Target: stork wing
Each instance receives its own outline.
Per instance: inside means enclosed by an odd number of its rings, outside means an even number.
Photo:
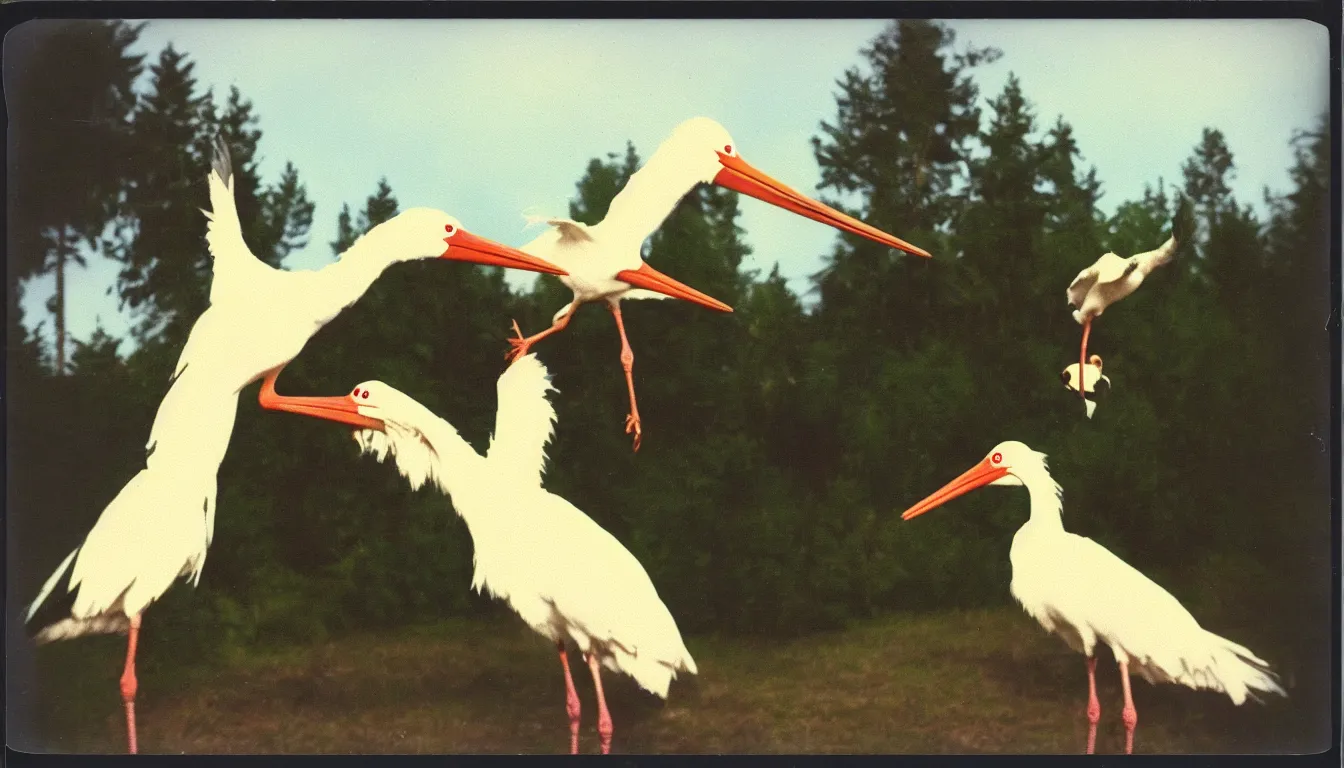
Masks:
[[[546,498],[538,503],[535,518],[538,535],[545,535],[549,549],[558,541],[581,556],[570,559],[544,589],[544,595],[564,617],[601,641],[618,646],[636,658],[654,660],[674,670],[681,667],[695,673],[694,662],[685,647],[675,620],[661,599],[642,564],[613,536],[566,500],[553,494],[545,494]]]
[[[244,242],[234,196],[235,177],[232,171],[230,154],[222,136],[216,135],[213,144],[212,170],[208,178],[209,194],[212,208],[210,212],[202,211],[208,220],[206,238],[213,261],[213,276],[210,292],[210,300],[213,304],[217,297],[225,293],[246,289],[246,275],[254,266],[263,266]]]
[[[494,433],[487,453],[487,460],[497,471],[517,480],[520,485],[540,487],[546,459],[545,447],[553,435],[556,413],[545,393],[553,390],[549,372],[534,354],[529,354],[514,362],[500,377],[497,383],[498,401]]]
[[[567,246],[582,242],[592,241],[593,237],[589,234],[587,225],[582,223],[567,219],[552,218],[547,220],[547,224],[555,228],[559,234],[559,245]]]

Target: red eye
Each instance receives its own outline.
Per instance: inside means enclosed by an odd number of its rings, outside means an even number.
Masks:
[[[996,452],[992,455],[991,459],[992,463],[997,464],[1001,463],[1003,458],[1001,453]]]
[[[360,390],[357,386],[353,391],[352,393],[352,397],[358,396],[360,392]]]
[[[724,152],[731,155],[733,151],[733,148],[731,144],[724,146]]]
[[[369,392],[366,388],[360,395],[361,398],[366,399],[367,399],[369,395]]]
[[[453,235],[457,229],[452,225],[450,224],[445,226],[445,232],[449,235]]]

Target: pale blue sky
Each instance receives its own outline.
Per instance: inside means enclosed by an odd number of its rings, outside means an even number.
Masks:
[[[288,267],[317,267],[332,259],[328,246],[342,202],[357,208],[385,174],[403,206],[429,206],[446,210],[482,236],[517,245],[529,238],[521,212],[533,209],[562,214],[589,159],[634,143],[644,158],[679,121],[698,114],[716,118],[732,133],[745,158],[775,177],[811,193],[820,177],[808,140],[835,111],[835,80],[861,60],[858,53],[886,24],[876,20],[547,21],[184,20],[151,22],[139,46],[151,62],[169,41],[193,58],[200,83],[223,95],[234,84],[253,102],[263,131],[261,171],[271,181],[286,160],[295,162],[316,209],[310,246],[287,261]],[[1086,163],[1097,167],[1105,192],[1100,208],[1109,213],[1161,176],[1179,183],[1181,165],[1207,125],[1222,129],[1235,155],[1237,197],[1260,206],[1263,187],[1287,190],[1292,130],[1307,127],[1328,105],[1328,43],[1325,27],[1294,20],[1110,20],[1104,21],[980,20],[951,22],[959,45],[998,46],[1005,56],[975,73],[985,100],[1000,91],[1010,71],[1016,73],[1044,128],[1060,114],[1072,124]],[[754,200],[744,200],[742,222],[755,254],[746,266],[767,270],[776,262],[800,294],[832,245],[835,231]],[[98,258],[68,274],[69,332],[85,339],[98,319],[114,335],[124,335],[128,323],[107,291],[115,279],[116,265]],[[23,302],[28,324],[50,317],[42,307],[55,283],[49,278],[29,282]],[[1079,254],[1080,265],[1097,254]]]

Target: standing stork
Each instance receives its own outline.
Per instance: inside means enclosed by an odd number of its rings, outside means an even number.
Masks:
[[[126,714],[129,752],[137,753],[134,701],[137,688],[135,657],[142,612],[180,577],[198,584],[214,528],[217,474],[232,433],[240,390],[265,375],[260,405],[274,409],[274,381],[280,369],[300,353],[310,337],[345,308],[354,303],[386,268],[405,260],[440,258],[563,274],[561,270],[540,259],[468,233],[455,218],[434,209],[413,208],[372,229],[331,265],[315,271],[284,271],[257,260],[244,243],[234,198],[234,180],[228,148],[217,136],[208,184],[211,203],[206,238],[214,264],[208,307],[192,327],[152,425],[146,447],[145,466],[116,494],[82,542],[55,568],[24,617],[37,644],[95,633],[128,633],[128,648],[120,686]]]
[[[620,300],[676,298],[728,313],[732,308],[653,269],[640,258],[642,244],[660,226],[681,199],[699,183],[713,183],[758,199],[819,222],[919,256],[930,257],[929,253],[808,197],[754,168],[739,155],[735,141],[719,123],[700,116],[681,123],[613,199],[604,220],[592,226],[566,219],[547,219],[552,228],[521,248],[526,252],[552,261],[569,272],[560,279],[573,293],[573,300],[554,315],[551,327],[525,338],[515,322],[509,360],[524,356],[534,343],[565,328],[580,304],[604,300],[612,313],[621,339],[621,362],[629,390],[630,408],[624,431],[633,435],[633,450],[639,450],[642,432],[632,376],[633,356],[625,331],[620,308]]]
[[[430,481],[451,498],[453,507],[468,527],[474,546],[474,588],[503,600],[533,629],[556,645],[565,677],[571,753],[577,753],[580,706],[569,669],[566,641],[585,655],[595,685],[601,752],[609,753],[613,729],[603,692],[600,667],[627,674],[646,690],[665,699],[677,672],[698,673],[674,620],[641,564],[620,542],[572,504],[542,487],[545,447],[552,436],[555,412],[545,393],[552,388],[547,370],[533,354],[515,360],[497,381],[498,402],[495,429],[486,456],[481,456],[451,425],[408,396],[381,381],[362,382],[346,397],[281,397],[278,408],[357,427],[354,436],[363,451],[382,461],[389,455],[414,490]]]
[[[1093,319],[1102,315],[1110,305],[1132,294],[1156,268],[1169,263],[1179,251],[1186,246],[1191,230],[1187,200],[1182,197],[1172,224],[1172,235],[1157,249],[1122,258],[1111,252],[1105,253],[1095,262],[1077,275],[1066,291],[1068,305],[1073,309],[1072,318],[1083,327],[1079,366],[1084,366],[1087,359],[1087,344]],[[1080,388],[1080,396],[1086,396]]]
[[[1045,456],[1016,441],[1005,441],[994,448],[982,461],[902,514],[907,521],[984,485],[1025,486],[1030,496],[1031,517],[1015,535],[1010,552],[1012,571],[1011,593],[1029,615],[1087,659],[1089,689],[1087,754],[1093,753],[1100,706],[1096,696],[1094,647],[1099,640],[1110,647],[1120,669],[1124,700],[1122,719],[1126,728],[1126,753],[1132,753],[1137,716],[1130,689],[1130,666],[1150,683],[1172,683],[1224,693],[1238,706],[1257,691],[1286,695],[1266,662],[1242,646],[1203,629],[1194,618],[1171,594],[1091,539],[1066,532],[1062,525],[1062,491],[1048,472]]]

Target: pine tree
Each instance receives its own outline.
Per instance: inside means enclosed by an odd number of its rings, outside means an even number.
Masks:
[[[34,274],[55,273],[56,291],[48,305],[55,322],[55,371],[60,374],[66,369],[65,286],[67,266],[86,266],[82,244],[95,249],[103,247],[102,236],[117,208],[121,185],[132,169],[126,164],[128,123],[136,98],[132,88],[141,71],[142,56],[129,54],[142,28],[117,21],[38,20],[27,24],[7,41],[6,93],[10,122],[11,185],[20,193],[11,196],[9,258],[13,275],[7,280],[9,306],[17,308],[17,282]],[[11,348],[18,349],[25,337],[15,311],[8,335]]]
[[[122,247],[118,256],[123,265],[117,284],[123,305],[131,308],[139,319],[132,332],[142,347],[151,342],[163,348],[161,355],[170,356],[185,340],[187,331],[207,305],[212,262],[204,238],[206,222],[200,211],[209,208],[206,175],[210,166],[210,145],[216,135],[221,135],[229,146],[234,177],[234,193],[245,241],[258,260],[279,267],[288,253],[304,245],[314,210],[293,166],[287,163],[277,184],[264,187],[256,172],[256,156],[261,135],[251,104],[233,87],[221,114],[210,91],[197,95],[193,63],[169,44],[152,67],[151,90],[134,116],[135,154],[138,178],[127,194],[127,216],[136,223],[135,235]]]

